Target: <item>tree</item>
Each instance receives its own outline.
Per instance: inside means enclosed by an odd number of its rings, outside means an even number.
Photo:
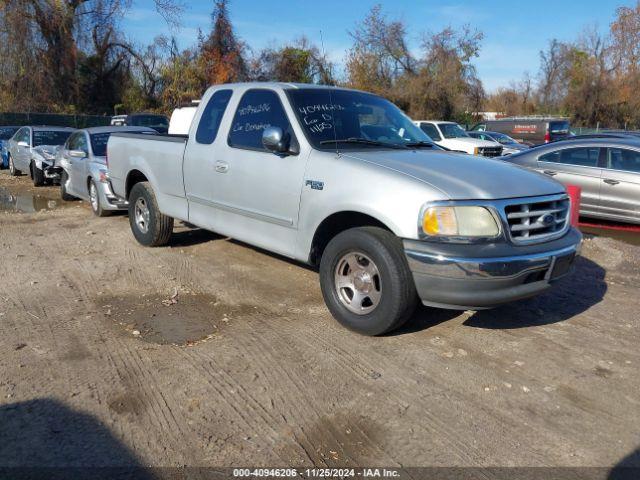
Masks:
[[[212,15],[213,23],[213,28],[211,33],[201,46],[201,55],[199,60],[209,84],[220,84],[241,81],[247,79],[247,70],[244,55],[244,46],[236,37],[228,13],[228,0],[216,0],[214,11]]]
[[[279,48],[269,48],[262,51],[252,68],[252,78],[256,80],[264,80],[288,82],[327,84],[334,84],[333,73],[333,66],[321,52],[318,47],[312,44],[306,37],[303,37],[289,45],[285,45]]]

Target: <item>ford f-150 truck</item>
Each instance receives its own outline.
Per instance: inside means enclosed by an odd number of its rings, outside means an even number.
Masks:
[[[134,237],[145,246],[160,246],[170,241],[174,218],[318,267],[322,294],[332,315],[345,326],[362,334],[379,335],[399,327],[411,316],[419,298],[425,305],[453,309],[483,309],[540,294],[569,272],[581,245],[581,234],[570,225],[570,201],[563,186],[554,180],[503,162],[447,152],[432,144],[427,135],[393,104],[373,94],[340,88],[278,83],[215,85],[207,91],[195,115],[188,136],[153,136],[125,133],[112,134],[108,144],[108,159],[114,193],[129,202],[129,218]]]

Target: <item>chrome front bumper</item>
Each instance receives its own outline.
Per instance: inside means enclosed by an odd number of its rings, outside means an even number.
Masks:
[[[417,291],[423,303],[427,305],[444,308],[471,310],[491,308],[506,303],[534,296],[548,289],[554,282],[570,273],[573,262],[580,251],[582,238],[578,230],[571,230],[568,235],[553,243],[553,248],[546,251],[536,251],[540,248],[530,248],[514,247],[514,254],[474,258],[430,250],[428,242],[405,242],[405,253],[415,281]],[[470,245],[467,247],[473,251],[474,247]]]

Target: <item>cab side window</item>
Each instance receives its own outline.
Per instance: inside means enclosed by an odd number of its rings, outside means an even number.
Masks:
[[[210,145],[215,141],[222,119],[232,94],[232,90],[219,90],[213,94],[205,108],[201,117],[196,134],[196,143]]]
[[[546,162],[589,167],[597,167],[600,150],[599,148],[573,148],[554,151],[541,156],[538,160],[542,162]]]
[[[437,141],[441,141],[442,139],[435,125],[428,123],[422,123],[421,122],[420,127],[432,140]]]
[[[610,148],[608,152],[608,157],[607,168],[617,170],[633,172],[637,172],[640,173],[640,152],[630,150],[614,148]]]
[[[231,147],[254,150],[265,150],[262,143],[262,135],[265,129],[271,126],[279,127],[293,138],[293,131],[278,95],[273,90],[255,89],[246,92],[241,99],[233,119],[228,139],[228,143]]]

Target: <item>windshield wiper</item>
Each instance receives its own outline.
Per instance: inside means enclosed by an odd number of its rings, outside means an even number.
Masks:
[[[397,149],[406,149],[407,147],[403,145],[366,139],[365,138],[351,137],[350,138],[344,139],[325,140],[320,142],[321,145],[329,144],[334,143],[348,143],[378,146]]]
[[[437,147],[434,142],[422,141],[418,141],[414,142],[409,142],[404,145],[410,148],[422,147],[435,148],[440,148],[439,146]]]

